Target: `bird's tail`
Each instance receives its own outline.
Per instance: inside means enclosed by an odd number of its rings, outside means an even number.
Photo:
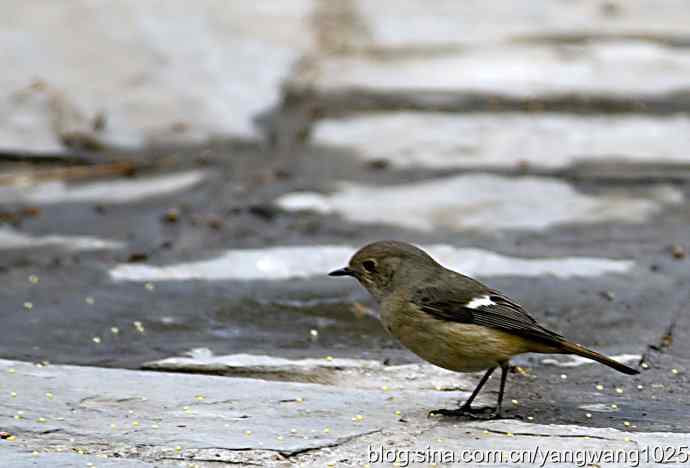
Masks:
[[[591,350],[572,342],[564,341],[560,343],[562,351],[566,353],[573,354],[588,358],[608,366],[620,372],[630,375],[638,374],[639,371],[614,360],[604,355]]]

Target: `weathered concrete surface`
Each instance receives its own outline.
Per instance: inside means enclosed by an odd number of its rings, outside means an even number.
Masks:
[[[479,113],[429,113],[400,112],[357,115],[340,119],[323,119],[315,124],[311,140],[316,144],[352,150],[364,161],[376,162],[385,161],[402,168],[426,167],[433,168],[470,168],[474,167],[518,169],[528,166],[553,169],[564,168],[586,161],[618,160],[622,162],[673,163],[690,163],[690,119],[686,116],[654,117],[642,115],[615,115],[532,114],[528,117],[518,113],[489,114]]]
[[[631,390],[627,379],[619,385],[635,395],[634,400],[610,390],[569,393],[568,397],[555,402],[548,397],[540,404],[531,396],[522,401],[519,386],[511,386],[507,414],[513,420],[487,422],[427,417],[428,409],[456,404],[456,398],[468,396],[456,387],[420,388],[418,382],[432,383],[440,372],[429,365],[388,370],[365,363],[358,371],[371,378],[384,376],[389,384],[358,390],[357,379],[340,379],[335,386],[265,381],[253,379],[158,373],[63,366],[37,367],[28,363],[0,361],[5,396],[0,404],[1,427],[15,438],[0,442],[4,460],[12,460],[17,467],[60,460],[63,452],[84,454],[83,463],[93,462],[94,457],[123,458],[157,464],[183,460],[188,463],[227,462],[268,466],[307,463],[337,462],[339,466],[360,466],[368,460],[367,446],[406,449],[432,446],[436,449],[522,449],[535,447],[580,450],[670,445],[678,447],[687,441],[688,434],[654,431],[659,423],[634,413],[650,397],[641,390]],[[560,418],[577,418],[588,421],[588,425],[546,425],[558,412]],[[290,374],[298,364],[278,360],[269,365]],[[234,361],[240,371],[255,369],[255,363],[243,358]],[[477,378],[457,377],[461,389],[468,390]],[[581,376],[571,383],[575,388],[593,384]],[[688,417],[687,409],[679,408],[675,420]],[[514,374],[510,382],[537,377]],[[488,393],[480,401],[490,402]],[[595,410],[597,404],[608,411]],[[264,367],[271,359],[263,358]],[[350,371],[357,369],[350,361]]]
[[[0,104],[0,287],[2,357],[36,363],[76,364],[222,374],[216,377],[11,363],[0,382],[2,428],[18,432],[15,442],[1,441],[2,458],[23,466],[123,463],[138,466],[245,464],[363,465],[368,443],[397,446],[585,447],[634,447],[687,440],[690,340],[688,317],[690,178],[687,161],[688,5],[684,2],[538,2],[507,10],[497,2],[403,2],[391,10],[390,2],[328,1],[274,3],[201,2],[199,17],[190,16],[186,3],[6,3],[0,21],[7,69],[0,82],[11,96]],[[506,422],[486,423],[426,418],[426,411],[464,397],[479,376],[457,376],[425,366],[382,331],[372,301],[355,282],[323,276],[360,244],[387,237],[431,247],[437,258],[508,293],[543,323],[575,340],[646,370],[631,379],[598,365],[561,356],[522,356],[513,361],[525,371],[510,374]],[[54,154],[66,144],[93,148],[112,143],[136,145],[159,141],[166,145],[144,150]],[[272,138],[261,141],[250,120],[279,100],[278,113],[260,119]],[[331,205],[342,198],[345,186],[358,188],[346,210]],[[182,148],[178,143],[205,140],[217,133],[230,138]],[[487,391],[480,402],[491,403],[496,392]],[[56,71],[52,76],[34,75],[39,68]],[[121,460],[90,458],[119,453]],[[74,446],[90,454],[65,453]],[[346,214],[369,212],[367,220]],[[52,153],[21,155],[30,149]]]
[[[277,5],[270,1],[247,2],[207,0],[197,3],[192,15],[185,1],[148,2],[122,1],[116,5],[100,1],[36,1],[28,9],[24,2],[7,0],[0,7],[0,35],[3,44],[0,59],[7,71],[0,78],[0,149],[45,152],[61,152],[65,146],[96,146],[107,144],[138,146],[156,142],[184,142],[205,141],[218,136],[253,137],[258,134],[252,119],[278,102],[280,82],[311,43],[308,27],[312,4],[311,0],[294,0]]]

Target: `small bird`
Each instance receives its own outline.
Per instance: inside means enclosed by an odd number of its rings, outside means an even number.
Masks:
[[[380,306],[381,320],[385,328],[406,347],[425,360],[442,368],[460,372],[486,371],[467,401],[456,409],[439,409],[430,413],[448,416],[476,415],[482,411],[470,407],[473,401],[493,372],[500,366],[502,372],[496,409],[488,417],[500,417],[510,358],[525,352],[544,353],[574,354],[597,361],[628,375],[640,373],[634,369],[568,340],[561,335],[542,326],[519,305],[505,295],[471,278],[443,267],[424,251],[410,244],[396,241],[378,241],[365,246],[354,254],[346,267],[330,272],[329,276],[352,276],[367,289]]]

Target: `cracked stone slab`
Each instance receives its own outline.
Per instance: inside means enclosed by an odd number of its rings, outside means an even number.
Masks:
[[[0,7],[0,37],[5,45],[0,53],[0,60],[9,71],[0,77],[0,148],[8,150],[61,152],[65,144],[109,144],[136,146],[165,141],[183,143],[205,141],[215,136],[254,138],[258,133],[253,123],[254,117],[276,104],[279,97],[279,85],[301,53],[312,44],[307,22],[313,6],[311,0],[297,0],[278,5],[270,1],[247,2],[207,0],[198,3],[195,17],[191,18],[185,1],[150,2],[124,1],[118,3],[81,1],[62,3],[38,1],[28,10],[23,2],[7,0]]]
[[[589,162],[617,159],[626,163],[690,163],[690,118],[680,115],[653,118],[642,115],[610,116],[602,115],[533,114],[527,117],[523,114],[465,114],[399,112],[382,114],[364,114],[338,119],[323,119],[315,124],[312,137],[314,143],[353,150],[364,161],[388,161],[396,167],[452,168],[456,167],[521,168],[525,165],[546,168],[564,168],[583,161]]]
[[[601,450],[608,448],[637,448],[656,445],[679,446],[686,442],[689,434],[641,430],[645,416],[631,416],[630,407],[639,410],[662,402],[617,398],[620,414],[599,412],[582,424],[545,423],[555,417],[566,417],[574,411],[584,415],[583,402],[610,401],[611,396],[577,390],[559,394],[558,400],[517,402],[507,403],[507,420],[481,421],[426,416],[430,408],[451,407],[468,393],[422,388],[417,380],[429,380],[435,370],[426,364],[396,375],[396,387],[358,388],[353,375],[349,385],[327,385],[269,381],[259,379],[50,365],[42,366],[2,359],[0,368],[3,378],[0,390],[6,396],[0,400],[0,425],[15,438],[0,441],[0,452],[21,467],[51,462],[64,467],[76,460],[103,466],[159,466],[168,463],[200,463],[218,461],[281,467],[300,462],[308,466],[337,462],[338,466],[362,466],[372,450],[382,447],[412,450],[432,446],[435,450],[490,449],[508,450],[540,447],[544,449]],[[267,366],[272,358],[234,357],[235,361],[245,363],[248,367]],[[514,398],[525,378],[512,375],[510,397]],[[384,367],[362,362],[363,372],[386,373]],[[616,415],[615,427],[604,427],[610,414]],[[491,391],[482,394],[480,404],[492,401]],[[558,391],[548,378],[545,383],[550,392]],[[273,365],[284,366],[283,359],[274,359]],[[631,418],[632,425],[621,424],[625,417]],[[357,367],[354,362],[341,362],[346,367]],[[417,379],[409,379],[409,372],[416,373]],[[661,407],[649,410],[656,414]],[[545,404],[551,409],[539,410]]]
[[[487,1],[475,0],[459,2],[447,1],[426,2],[422,0],[386,0],[373,2],[365,0],[354,0],[353,5],[363,29],[367,31],[369,44],[376,47],[401,48],[439,47],[525,39],[616,36],[641,36],[651,40],[688,41],[687,25],[690,20],[690,9],[684,0],[665,2],[662,9],[655,0],[615,1],[603,3],[590,1],[574,2],[535,1],[517,8],[511,8],[499,1]]]
[[[235,249],[209,260],[163,266],[120,264],[111,269],[110,276],[117,281],[155,281],[200,279],[213,280],[277,280],[293,278],[321,277],[329,272],[346,264],[358,248],[351,246],[297,246],[293,247],[274,247],[262,249]],[[634,261],[583,257],[543,258],[527,258],[511,257],[480,249],[460,249],[447,245],[439,244],[422,247],[442,264],[469,275],[488,276],[512,275],[529,277],[551,275],[561,278],[599,276],[609,273],[626,273],[634,267]]]
[[[665,185],[650,186],[645,198],[618,192],[590,195],[578,192],[568,183],[560,180],[541,177],[507,177],[485,174],[470,174],[425,181],[398,186],[365,186],[354,183],[341,183],[335,193],[329,194],[298,192],[281,196],[276,202],[283,208],[289,210],[312,210],[322,213],[336,213],[351,221],[361,223],[384,223],[428,232],[440,227],[455,231],[469,230],[486,231],[509,229],[542,230],[559,224],[616,222],[639,223],[658,213],[667,205],[681,204],[685,196],[679,190]],[[558,206],[553,200],[559,200]]]

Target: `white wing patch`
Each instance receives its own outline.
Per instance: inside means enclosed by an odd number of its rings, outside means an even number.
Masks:
[[[493,301],[492,301],[489,295],[484,295],[473,299],[464,306],[471,309],[477,309],[484,306],[491,306],[497,304]]]

